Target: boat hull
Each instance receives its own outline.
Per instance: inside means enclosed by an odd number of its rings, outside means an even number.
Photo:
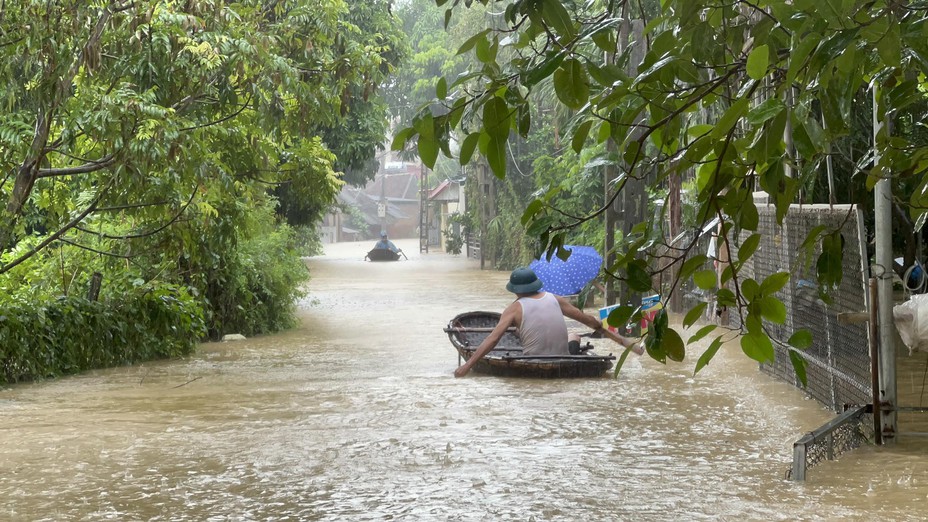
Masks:
[[[373,249],[367,253],[366,258],[367,259],[374,262],[393,261],[398,261],[400,256],[399,253],[392,251],[388,249]]]
[[[589,352],[577,355],[536,356],[524,355],[517,335],[512,331],[507,331],[500,340],[496,347],[473,366],[473,372],[506,377],[549,378],[587,378],[602,377],[613,367],[615,356],[601,356]],[[474,354],[478,346],[498,322],[500,314],[493,312],[467,312],[454,317],[445,329],[460,358],[468,361]]]

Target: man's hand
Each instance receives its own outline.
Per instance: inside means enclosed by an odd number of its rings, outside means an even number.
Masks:
[[[464,365],[463,365],[459,367],[454,371],[454,375],[457,379],[458,378],[466,376],[469,372],[469,368],[468,368]]]
[[[640,355],[638,356],[643,355],[643,354],[645,350],[644,343],[642,342],[636,342],[629,347],[635,354]]]

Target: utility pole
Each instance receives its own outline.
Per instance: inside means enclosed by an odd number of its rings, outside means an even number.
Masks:
[[[379,219],[381,233],[386,232],[386,204],[385,191],[386,173],[381,171],[380,181],[381,183],[381,190],[380,199],[378,203],[377,211]]]
[[[882,420],[882,439],[884,444],[894,442],[897,431],[897,391],[893,313],[894,300],[892,286],[893,282],[892,227],[892,198],[891,179],[882,172],[874,188],[875,238],[876,254],[872,273],[878,280],[877,293],[878,297],[879,359],[880,386],[882,397],[882,405],[880,409]],[[880,159],[877,146],[878,135],[885,130],[885,134],[889,135],[891,131],[890,123],[879,116],[879,88],[875,85],[872,92],[873,98],[873,140],[874,152],[873,165],[878,166]]]
[[[429,227],[428,212],[429,208],[428,201],[428,181],[427,168],[422,162],[420,172],[420,210],[419,219],[420,253],[428,253],[429,249]]]

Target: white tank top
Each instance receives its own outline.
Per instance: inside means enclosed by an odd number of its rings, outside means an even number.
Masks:
[[[518,302],[522,308],[522,321],[519,327],[519,333],[525,355],[557,355],[568,354],[568,332],[559,303],[553,294],[545,292],[540,298],[525,297],[519,298]]]

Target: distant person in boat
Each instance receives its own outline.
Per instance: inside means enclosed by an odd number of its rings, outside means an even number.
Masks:
[[[608,338],[640,355],[644,352],[643,345],[603,328],[600,319],[583,312],[564,298],[541,290],[543,284],[531,268],[521,267],[512,272],[506,289],[516,294],[517,299],[502,312],[499,322],[476,350],[473,356],[453,372],[456,377],[464,377],[478,361],[492,350],[510,327],[517,328],[523,349],[523,355],[568,355],[579,351],[580,337],[576,334],[568,334],[565,317],[573,319],[593,329]]]
[[[387,249],[395,253],[399,253],[400,251],[393,242],[389,240],[386,232],[382,230],[381,235],[381,239],[375,245],[374,249]]]

